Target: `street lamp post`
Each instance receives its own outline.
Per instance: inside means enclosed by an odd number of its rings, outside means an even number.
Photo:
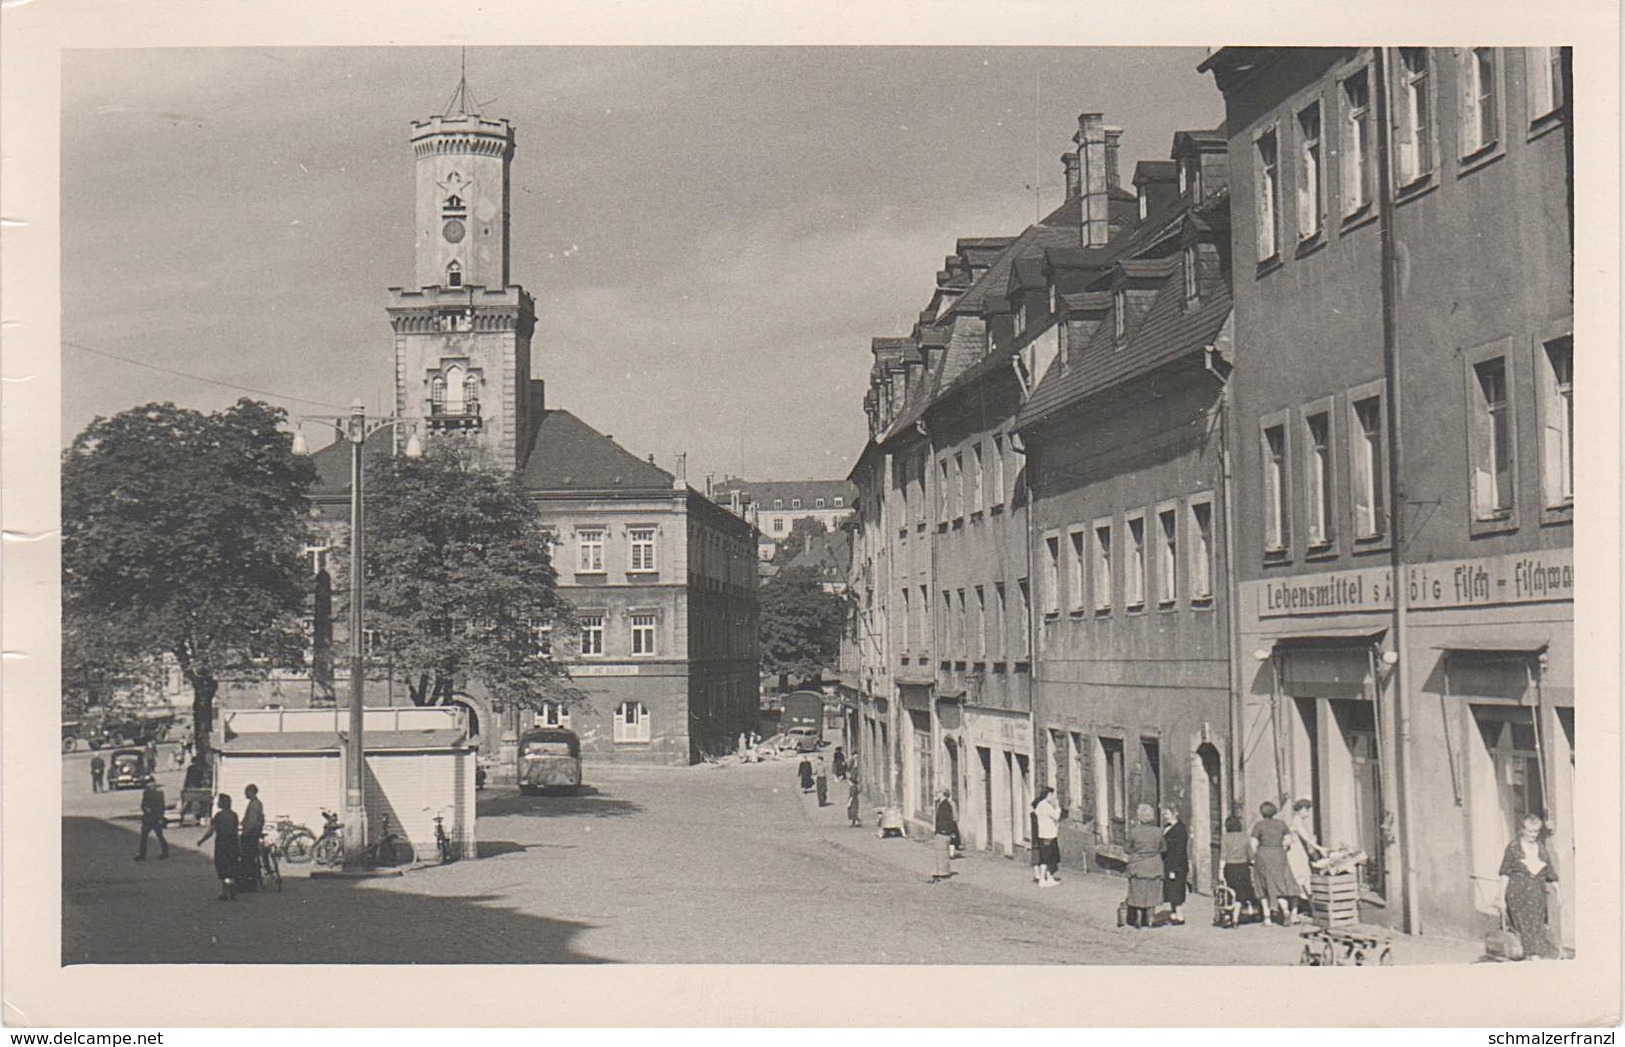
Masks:
[[[365,805],[364,720],[365,675],[364,630],[364,450],[367,439],[376,433],[402,424],[406,419],[390,418],[368,425],[363,404],[356,399],[348,416],[311,418],[329,424],[340,439],[351,445],[350,535],[350,627],[348,730],[344,738],[345,786],[343,821],[351,844],[346,849],[346,865],[354,861],[367,847],[367,822]],[[406,457],[415,458],[422,454],[415,431],[409,438],[405,448]],[[295,432],[293,451],[297,454],[308,453],[302,432]]]

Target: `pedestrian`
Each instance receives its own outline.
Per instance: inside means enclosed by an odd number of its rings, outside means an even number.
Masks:
[[[1312,874],[1312,859],[1320,857],[1326,852],[1315,837],[1313,818],[1313,803],[1308,799],[1299,799],[1293,804],[1291,817],[1287,824],[1290,832],[1287,842],[1287,856],[1289,868],[1298,888],[1296,907],[1299,911],[1307,911]]]
[[[1289,867],[1284,844],[1290,833],[1288,826],[1275,817],[1280,809],[1273,802],[1265,801],[1260,806],[1261,820],[1254,825],[1250,833],[1250,845],[1254,862],[1262,882],[1262,900],[1267,915],[1273,919],[1277,911],[1283,926],[1290,924],[1298,889]]]
[[[848,782],[848,798],[847,813],[850,827],[856,828],[861,827],[860,814],[860,799],[861,791],[858,781],[854,778]]]
[[[1178,811],[1172,807],[1164,807],[1163,812],[1163,899],[1170,907],[1169,923],[1183,925],[1186,921],[1180,910],[1185,903],[1190,875],[1189,858],[1189,829],[1181,820]]]
[[[741,762],[747,762],[749,758],[749,743],[747,733],[741,732],[738,737],[737,743],[738,757]]]
[[[239,862],[239,826],[237,814],[231,809],[231,796],[221,792],[218,797],[218,811],[210,821],[210,827],[198,841],[198,846],[202,847],[212,836],[215,840],[214,863],[217,876],[222,881],[222,892],[218,900],[234,900],[236,896],[234,875]]]
[[[827,798],[829,781],[827,764],[823,756],[819,754],[815,766],[815,782],[818,807],[828,806]]]
[[[846,755],[842,747],[838,746],[834,750],[832,762],[834,774],[837,779],[845,780],[848,772],[848,765]]]
[[[99,793],[104,791],[105,762],[102,756],[98,753],[92,756],[90,763],[90,769],[93,793]]]
[[[262,802],[258,799],[258,790],[256,784],[248,784],[244,789],[246,802],[240,821],[239,848],[243,874],[239,879],[244,886],[257,890],[263,887],[260,851],[265,824]]]
[[[943,788],[939,791],[935,812],[933,846],[935,853],[935,866],[929,882],[935,884],[952,876],[951,863],[954,842],[958,837],[958,827],[949,791]]]
[[[1040,872],[1039,883],[1040,888],[1054,887],[1059,884],[1058,872],[1060,858],[1058,840],[1058,826],[1063,814],[1054,790],[1044,785],[1033,805],[1035,851]]]
[[[1126,903],[1126,921],[1129,927],[1148,929],[1152,926],[1152,912],[1162,899],[1163,862],[1162,855],[1165,844],[1162,834],[1156,825],[1156,811],[1149,804],[1139,804],[1136,811],[1137,823],[1128,830],[1126,851],[1129,882]]]
[[[810,792],[814,786],[813,771],[811,761],[807,756],[803,755],[798,766],[798,775],[801,789],[803,793]]]
[[[1251,918],[1257,911],[1258,896],[1254,884],[1254,877],[1249,846],[1249,837],[1245,834],[1240,816],[1232,813],[1225,820],[1220,853],[1224,882],[1232,894],[1230,917],[1230,926],[1238,926],[1246,918]]]
[[[1558,881],[1545,841],[1541,838],[1545,823],[1539,815],[1531,813],[1521,821],[1519,835],[1506,846],[1499,872],[1504,881],[1502,905],[1513,930],[1519,937],[1523,956],[1528,959],[1560,958],[1562,954],[1552,939],[1548,918],[1547,885]]]
[[[143,762],[144,774],[151,775],[155,774],[157,769],[158,755],[157,744],[149,738],[143,749]]]
[[[152,775],[146,775],[141,800],[141,832],[139,850],[133,860],[146,861],[149,834],[155,834],[161,849],[159,859],[169,858],[169,850],[164,833],[164,815],[167,804],[164,793]]]

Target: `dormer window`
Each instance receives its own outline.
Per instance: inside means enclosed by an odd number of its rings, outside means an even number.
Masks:
[[[452,288],[462,287],[462,270],[460,264],[454,260],[447,265],[446,272],[446,286]]]
[[[1187,192],[1192,200],[1200,201],[1202,197],[1202,185],[1200,157],[1192,155],[1186,158],[1181,166],[1180,174],[1181,192]]]

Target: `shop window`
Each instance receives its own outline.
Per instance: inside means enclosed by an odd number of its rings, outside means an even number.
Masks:
[[[1504,707],[1474,706],[1474,712],[1480,732],[1494,768],[1500,806],[1505,822],[1507,840],[1514,836],[1523,817],[1531,814],[1544,818],[1548,815],[1537,734],[1530,710]]]
[[[651,718],[645,705],[640,702],[624,702],[616,706],[614,716],[613,739],[614,743],[648,743],[651,738]]]

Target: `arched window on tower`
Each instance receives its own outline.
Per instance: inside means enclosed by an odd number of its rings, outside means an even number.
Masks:
[[[463,386],[464,392],[464,400],[467,412],[471,414],[478,414],[480,378],[473,374],[469,374],[464,380]]]
[[[436,375],[431,380],[430,386],[431,412],[437,415],[444,413],[446,397],[446,382],[442,376]]]
[[[452,288],[462,287],[462,270],[460,264],[454,260],[447,265],[446,274],[447,279],[446,286]]]

